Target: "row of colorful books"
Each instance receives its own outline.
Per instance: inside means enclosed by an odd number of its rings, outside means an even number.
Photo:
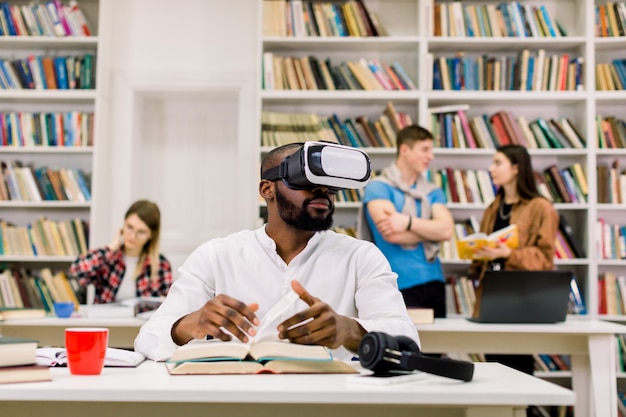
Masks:
[[[541,172],[543,173],[535,172],[535,176],[539,192],[545,197],[550,200],[557,203],[586,203],[589,190],[587,179],[581,164],[577,162],[569,166],[563,168],[559,168],[555,165],[551,165]]]
[[[474,281],[466,276],[448,276],[445,281],[446,303],[448,314],[456,314],[468,317],[472,316],[474,305],[476,300],[475,285]]]
[[[451,203],[483,203],[488,204],[494,200],[496,190],[492,182],[488,171],[484,169],[470,169],[464,170],[447,167],[439,169],[430,169],[429,174],[430,179],[441,188],[446,196],[446,200]]]
[[[612,224],[601,218],[596,221],[596,241],[597,259],[613,259],[617,260],[622,259],[626,259],[626,225]]]
[[[597,146],[602,149],[609,148],[626,148],[626,123],[624,119],[612,115],[604,117],[599,114],[596,117]]]
[[[607,2],[604,4],[595,5],[595,37],[611,37],[624,36],[626,28],[626,3],[622,2]]]
[[[42,217],[25,226],[15,225],[4,220],[0,220],[0,255],[11,256],[77,256],[88,251],[87,245],[89,229],[88,223],[78,218],[55,221]]]
[[[0,161],[1,168],[0,173],[0,200],[29,201],[39,202],[44,201],[66,201],[85,202],[91,200],[91,177],[80,169],[72,168],[66,168],[54,169],[46,167],[33,168],[29,165],[24,165],[19,161],[11,161],[7,163]]]
[[[397,61],[390,64],[383,63],[376,59],[367,59],[363,58],[353,61],[346,61],[336,65],[332,63],[330,58],[320,59],[314,56],[305,56],[301,57],[276,55],[272,52],[265,52],[263,56],[263,90],[389,90],[416,90],[416,85]]]
[[[510,111],[502,110],[492,114],[485,114],[470,117],[466,113],[467,105],[452,105],[430,109],[430,129],[435,139],[435,146],[445,148],[488,148],[492,149],[502,145],[515,144],[521,145],[529,149],[549,149],[572,148],[583,149],[586,145],[586,141],[574,123],[568,117],[550,118],[539,118],[529,121],[522,115],[515,117]]]
[[[364,1],[360,0],[339,2],[299,0],[264,0],[263,5],[263,36],[294,37],[341,37],[352,36],[356,37],[373,36],[383,36],[387,33],[375,13],[369,11]]]
[[[95,89],[95,57],[92,53],[78,56],[32,56],[22,59],[0,59],[0,89],[33,89],[44,90],[59,89],[63,90],[72,89]]]
[[[518,144],[530,149],[564,149],[571,148],[582,149],[586,147],[586,141],[573,121],[567,117],[549,118],[539,118],[529,121],[522,115],[515,117],[510,111],[502,110],[492,114],[468,116],[466,112],[470,107],[467,103],[429,108],[430,122],[429,127],[435,140],[435,147],[464,149],[483,148],[493,149],[499,146],[509,144]],[[392,103],[388,101],[381,115],[375,121],[363,115],[342,119],[336,114],[325,116],[309,113],[288,113],[263,111],[261,146],[276,146],[289,143],[313,140],[329,140],[355,147],[395,147],[395,133],[400,129],[413,123],[411,116],[407,112],[397,111]]]
[[[60,0],[54,0],[41,4],[34,2],[22,5],[5,2],[0,2],[0,36],[43,36],[54,37],[77,36],[92,36],[91,26],[76,1],[70,1],[64,6]]]
[[[0,112],[0,148],[4,146],[19,147],[80,147],[93,146],[94,120],[94,113],[88,113],[76,111],[64,112],[37,113],[25,112]]]
[[[294,113],[262,112],[262,123],[261,146],[277,146],[297,142],[326,140],[354,147],[375,147],[396,148],[396,135],[399,130],[413,123],[411,117],[406,113],[397,111],[393,103],[388,102],[380,115],[377,119],[371,119],[363,115],[342,119],[336,114],[326,117],[310,113]]]
[[[554,19],[543,4],[538,6],[527,4],[523,4],[516,1],[496,4],[480,5],[456,1],[448,3],[434,3],[434,36],[469,37],[554,37],[568,36],[565,30],[555,18]]]
[[[430,177],[443,191],[448,202],[457,203],[490,203],[495,197],[495,188],[487,170],[464,170],[448,167],[440,169],[434,169],[430,171]],[[559,203],[586,203],[588,193],[588,184],[582,167],[578,162],[573,165],[560,169],[555,165],[551,165],[541,172],[535,171],[535,177],[538,190],[548,200]]]
[[[52,272],[49,268],[44,268],[38,271],[30,271],[24,268],[14,269],[6,269],[0,273],[0,297],[1,307],[12,308],[25,308],[39,310],[49,313],[54,313],[54,302],[74,302],[78,307],[80,299],[85,298],[76,278],[67,276],[63,271]]]
[[[570,355],[554,354],[532,354],[534,361],[534,365],[535,371],[549,372],[564,371],[571,371],[571,359]]]
[[[596,90],[601,91],[614,91],[626,89],[626,59],[614,59],[609,63],[596,63]]]
[[[610,166],[603,164],[598,164],[596,169],[597,173],[597,202],[607,204],[626,204],[626,171],[619,168],[619,160],[614,160]]]
[[[586,147],[586,140],[576,125],[569,117],[547,118],[540,117],[529,122],[524,115],[515,116],[509,111],[502,110],[492,114],[468,116],[466,112],[471,107],[466,104],[435,107],[428,109],[431,115],[429,128],[433,134],[436,147],[461,149],[486,148],[492,149],[505,144],[519,144],[529,149],[566,149],[571,148],[582,149]],[[312,140],[333,140],[339,142],[343,136],[347,144],[353,146],[378,147],[393,147],[395,142],[393,131],[393,119],[384,114],[375,122],[362,115],[342,120],[335,114],[329,117],[325,117],[311,113],[294,113],[262,112],[262,146],[276,146],[287,143]],[[626,121],[617,117],[596,115],[597,147],[602,148],[626,148]],[[395,112],[396,119],[401,127],[412,123],[411,116],[403,112]],[[87,131],[92,132],[93,119],[91,115],[87,122]],[[8,140],[6,130],[0,129],[0,139]],[[0,113],[0,128],[3,122]],[[39,137],[35,130],[35,138]]]
[[[619,315],[626,315],[626,276],[620,275],[613,271],[605,271],[598,279],[598,293],[599,299],[598,314]]]
[[[486,54],[475,56],[458,51],[454,56],[441,56],[434,58],[432,88],[435,90],[500,91],[584,91],[584,59],[580,57],[571,58],[569,54],[553,54],[548,56],[544,49],[539,49],[535,55],[531,54],[529,50],[525,49],[516,56],[492,55]]]
[[[364,191],[363,189],[341,189],[336,193],[335,201],[340,203],[345,202],[358,202],[362,201],[363,197]]]

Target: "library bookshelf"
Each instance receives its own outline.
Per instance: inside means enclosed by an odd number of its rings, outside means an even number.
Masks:
[[[101,84],[99,52],[101,48],[100,23],[100,2],[96,0],[84,0],[77,3],[88,25],[89,32],[70,32],[54,35],[47,32],[39,7],[49,10],[45,3],[40,5],[25,1],[10,1],[7,6],[19,8],[26,27],[26,32],[18,28],[17,34],[0,36],[0,59],[8,63],[30,59],[30,78],[35,84],[28,86],[23,83],[21,88],[10,87],[0,89],[0,111],[5,117],[4,129],[6,134],[8,114],[12,112],[15,118],[9,122],[13,133],[12,139],[6,137],[0,147],[0,160],[3,164],[3,175],[6,182],[7,167],[30,167],[36,181],[37,170],[60,171],[82,173],[86,190],[81,190],[82,198],[66,189],[68,185],[61,183],[67,199],[52,197],[40,187],[38,199],[33,189],[19,198],[12,196],[0,202],[1,219],[9,225],[24,228],[42,219],[58,224],[75,220],[84,228],[84,246],[88,247],[89,227],[92,221],[95,191],[92,185],[97,145],[95,119],[99,101]],[[39,270],[46,267],[64,271],[77,254],[75,250],[52,250],[24,253],[24,246],[5,240],[12,247],[0,255],[1,268]],[[43,62],[48,59],[57,64],[65,58],[65,67],[55,67],[52,76],[54,84],[43,70],[39,76],[44,80],[37,82],[35,71],[45,65],[37,66],[33,61]],[[37,16],[35,25],[42,28],[41,32],[29,25],[28,20],[33,24],[32,16]],[[67,235],[59,237],[64,245],[68,242]],[[70,3],[65,1],[58,4],[69,7]],[[67,85],[62,84],[63,74],[65,74]],[[13,180],[24,181],[25,177],[21,176]],[[44,122],[44,113],[49,118]],[[28,75],[22,79],[28,81]]]
[[[604,239],[597,224],[600,219],[609,224],[624,225],[623,214],[626,204],[598,204],[597,169],[601,166],[609,166],[617,161],[620,166],[626,165],[626,149],[601,149],[596,129],[596,116],[613,115],[623,120],[626,115],[626,90],[601,91],[596,86],[596,65],[625,58],[626,36],[601,36],[596,33],[596,7],[606,7],[607,1],[569,0],[521,1],[525,7],[542,6],[565,30],[567,36],[549,37],[502,36],[498,37],[435,36],[437,7],[454,3],[429,0],[367,0],[363,2],[386,30],[388,36],[310,36],[296,28],[291,35],[287,29],[275,26],[276,18],[267,2],[260,0],[264,34],[260,39],[258,104],[263,112],[316,114],[324,118],[336,113],[340,119],[355,118],[360,115],[376,120],[383,113],[387,102],[392,102],[397,111],[408,114],[412,121],[424,126],[431,126],[430,107],[468,104],[467,116],[491,115],[503,109],[527,119],[567,117],[578,129],[585,141],[585,148],[529,149],[535,171],[542,171],[554,164],[561,169],[577,163],[582,166],[589,188],[585,201],[574,203],[556,203],[555,207],[567,220],[584,249],[586,257],[556,260],[557,269],[573,269],[584,297],[589,317],[626,323],[626,315],[599,314],[599,277],[609,271],[626,276],[626,259],[604,259],[598,244]],[[577,57],[584,67],[577,80],[581,86],[563,90],[534,89],[527,91],[502,89],[498,91],[433,89],[434,64],[439,58],[458,56],[477,58],[483,55],[501,57],[521,55],[525,49],[532,55],[543,49],[547,55]],[[312,90],[280,89],[266,81],[268,55],[299,58],[314,55],[320,62],[329,59],[334,63],[364,59],[386,63],[399,62],[416,85],[414,90]],[[442,148],[435,148],[434,170],[450,167],[468,170],[488,169],[494,149]],[[449,207],[457,221],[474,215],[479,220],[488,202],[474,203],[450,203]],[[359,202],[337,202],[335,224],[355,226]],[[366,147],[375,169],[380,169],[394,160],[395,148]],[[468,262],[452,259],[442,259],[446,274],[458,275],[467,272]],[[496,5],[485,1],[457,2],[464,6]],[[291,1],[292,6],[307,11],[307,1]],[[292,13],[284,19],[296,25],[303,25]],[[259,155],[266,153],[272,147],[260,142]]]

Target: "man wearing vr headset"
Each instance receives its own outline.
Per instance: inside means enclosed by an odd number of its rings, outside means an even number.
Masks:
[[[256,329],[270,308],[293,289],[300,298],[268,326],[263,326],[270,333],[295,343],[324,345],[332,349],[334,357],[344,360],[352,359],[365,332],[374,331],[407,336],[419,343],[417,332],[408,316],[396,283],[396,278],[383,254],[373,244],[327,230],[332,226],[336,190],[347,187],[358,188],[366,184],[370,176],[370,161],[366,154],[356,149],[328,143],[308,142],[281,146],[268,153],[262,162],[259,192],[267,203],[268,222],[259,229],[242,231],[206,242],[194,251],[179,270],[180,277],[175,281],[162,305],[142,328],[135,342],[135,349],[150,359],[161,360],[169,358],[177,346],[207,336],[223,340],[237,339],[246,342],[254,337],[263,338],[263,331],[257,334]]]

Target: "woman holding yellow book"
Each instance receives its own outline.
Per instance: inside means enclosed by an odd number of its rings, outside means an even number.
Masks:
[[[552,270],[554,266],[553,258],[555,250],[554,246],[559,220],[558,215],[551,202],[539,194],[536,185],[530,157],[526,149],[518,145],[508,145],[497,148],[489,169],[492,181],[498,188],[495,200],[485,209],[480,226],[480,232],[490,234],[513,225],[517,225],[517,248],[512,248],[500,241],[493,245],[486,245],[476,252],[477,257],[481,259],[472,261],[471,270],[480,280],[486,270]],[[534,362],[532,355],[486,355],[487,361],[497,361],[529,374],[533,374]],[[476,301],[473,312],[476,318],[480,307],[481,286],[480,281],[476,293]]]
[[[490,234],[515,224],[518,231],[518,248],[512,248],[502,243],[482,247],[475,254],[483,260],[475,260],[471,266],[471,271],[480,278],[487,269],[496,270],[550,270],[554,268],[554,244],[559,221],[558,215],[551,202],[539,194],[535,181],[534,172],[529,154],[524,147],[517,145],[507,145],[498,148],[489,169],[493,184],[499,187],[494,200],[485,210],[480,225],[480,232]]]

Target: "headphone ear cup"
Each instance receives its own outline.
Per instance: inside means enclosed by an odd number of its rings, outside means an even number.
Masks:
[[[397,349],[396,341],[392,337],[385,333],[379,332],[368,332],[363,338],[358,349],[359,360],[364,368],[372,370],[375,374],[384,374],[394,367],[391,363],[384,360],[385,353],[385,349]]]
[[[396,336],[395,339],[397,343],[398,349],[400,351],[407,351],[413,353],[420,353],[419,347],[416,341],[406,336]]]

